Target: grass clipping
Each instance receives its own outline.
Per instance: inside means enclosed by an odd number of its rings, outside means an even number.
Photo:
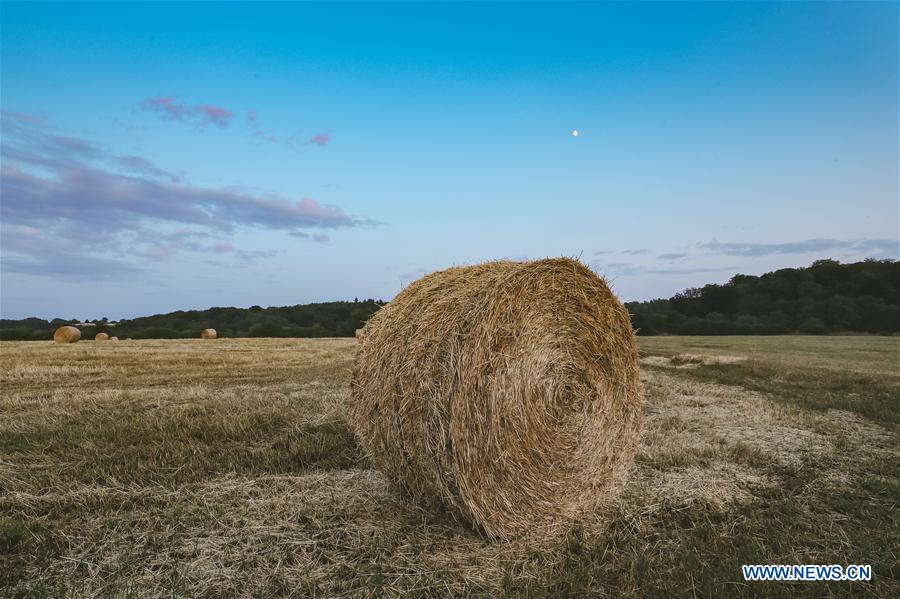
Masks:
[[[441,504],[472,522],[492,538],[552,538],[570,523],[616,495],[637,448],[641,417],[639,363],[628,313],[603,280],[579,262],[567,258],[527,262],[500,261],[439,271],[415,281],[372,317],[365,326],[353,374],[350,419],[363,445],[380,469],[416,497],[433,506]]]
[[[78,341],[81,337],[81,331],[77,328],[73,326],[60,326],[54,333],[53,338],[54,342],[61,343],[73,343]]]

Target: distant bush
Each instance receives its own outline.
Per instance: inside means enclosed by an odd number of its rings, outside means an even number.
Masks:
[[[187,331],[181,331],[173,329],[161,327],[149,327],[149,328],[137,330],[129,333],[127,336],[137,339],[166,339],[185,338],[198,336],[198,334],[194,335]],[[119,336],[124,333],[119,332]]]
[[[798,328],[798,331],[805,334],[818,335],[826,334],[830,332],[827,326],[819,319],[815,317],[809,317],[802,322]]]
[[[41,338],[48,338],[52,337],[52,333],[45,337],[40,334],[44,331],[38,330],[33,330],[25,326],[20,326],[20,327],[0,329],[0,340],[20,341],[35,340]]]
[[[252,326],[249,331],[249,337],[281,337],[285,336],[285,330],[280,326],[271,322],[267,322],[265,323],[259,323]]]

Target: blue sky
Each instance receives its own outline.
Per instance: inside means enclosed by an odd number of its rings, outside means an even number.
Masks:
[[[831,257],[846,261],[898,257],[898,3],[541,4],[537,3],[117,4],[2,3],[2,15],[2,282],[2,317],[125,317],[218,305],[282,305],[358,297],[389,298],[421,273],[491,259],[576,255],[609,278],[623,301],[668,296],[686,287]]]

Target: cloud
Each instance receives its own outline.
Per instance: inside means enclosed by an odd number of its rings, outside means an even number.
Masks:
[[[252,250],[248,251],[242,250],[237,250],[228,254],[233,256],[236,262],[224,262],[220,260],[206,260],[205,263],[218,267],[232,269],[236,267],[245,268],[254,264],[260,261],[272,259],[278,254],[278,250]]]
[[[274,257],[278,254],[278,250],[254,250],[250,251],[236,251],[236,257],[245,264],[255,263],[257,261],[265,259],[270,259]]]
[[[103,156],[104,152],[97,146],[85,140],[57,134],[45,124],[47,120],[35,121],[27,120],[9,115],[17,114],[4,111],[0,119],[0,132],[2,132],[2,142],[0,150],[5,161],[16,161],[49,168],[61,168],[67,165],[73,165],[81,161],[95,160]]]
[[[227,127],[234,115],[234,113],[226,109],[220,107],[209,105],[200,105],[194,108],[200,116],[207,122],[215,124],[220,127]]]
[[[185,105],[172,98],[166,97],[144,99],[140,105],[141,110],[155,112],[168,119],[180,120],[184,119],[189,109]]]
[[[68,279],[79,279],[90,278],[94,280],[136,275],[143,270],[123,261],[87,255],[78,255],[66,252],[54,252],[44,248],[39,254],[27,257],[4,255],[0,261],[0,267],[5,272]]]
[[[320,243],[328,240],[327,230],[375,223],[368,219],[351,216],[336,206],[322,204],[311,198],[291,200],[281,196],[230,188],[213,188],[194,185],[139,156],[113,154],[85,140],[61,136],[41,125],[3,116],[0,180],[0,218],[3,228],[3,267],[9,271],[51,274],[83,271],[79,263],[122,274],[140,270],[130,259],[166,260],[184,251],[231,255],[246,262],[275,255],[268,250],[246,253],[234,247],[226,238],[240,229],[252,228],[281,231],[302,237],[310,237]]]
[[[656,268],[651,266],[637,265],[629,263],[607,263],[593,262],[589,265],[600,274],[612,276],[631,276],[651,274],[656,275],[676,275],[706,273],[716,273],[726,271],[737,271],[741,267],[733,266],[694,268]]]
[[[312,238],[315,242],[319,243],[326,244],[330,242],[330,238],[328,234],[322,233],[313,233]]]
[[[150,219],[211,228],[228,233],[240,226],[291,231],[308,228],[334,228],[355,226],[365,221],[348,216],[339,207],[323,205],[308,197],[295,202],[276,196],[265,197],[233,190],[197,187],[186,184],[164,182],[87,167],[61,169],[50,176],[33,175],[17,168],[4,165],[2,176],[3,203],[2,213],[7,222],[30,224],[51,219],[103,225],[107,229],[132,229],[136,220]]]
[[[236,249],[234,245],[230,242],[222,242],[224,243],[219,243],[212,246],[211,250],[216,253],[225,253],[234,252]]]
[[[40,124],[46,122],[46,117],[24,113],[15,112],[6,110],[0,110],[0,118],[7,119],[12,119],[22,123],[35,124]]]
[[[125,156],[120,156],[116,158],[117,163],[124,169],[133,173],[168,179],[174,182],[178,182],[180,177],[155,165],[151,162],[139,156],[127,155]]]
[[[830,239],[812,239],[800,241],[780,243],[733,243],[721,242],[714,239],[709,242],[698,244],[698,247],[717,253],[734,256],[753,257],[780,254],[804,254],[841,251],[871,252],[879,254],[897,255],[900,243],[897,239],[842,240]]]
[[[192,229],[185,227],[180,227],[169,233],[164,233],[157,230],[143,230],[128,233],[130,251],[135,255],[148,259],[159,261],[167,260],[175,257],[185,251],[200,253],[227,254],[236,252],[237,248],[229,241],[217,240],[217,236],[209,232]]]
[[[677,260],[685,257],[689,254],[683,253],[665,253],[657,256],[658,259],[669,260]]]
[[[726,266],[722,267],[698,268],[682,268],[660,269],[647,269],[643,270],[644,273],[660,275],[676,275],[687,274],[710,273],[717,273],[727,271],[737,271],[742,268],[738,266]]]
[[[155,113],[165,120],[194,121],[200,126],[212,124],[222,128],[228,127],[235,113],[225,108],[208,104],[201,104],[189,106],[172,97],[147,98],[139,104],[139,108],[145,111]]]
[[[332,136],[329,134],[317,134],[310,138],[306,143],[306,145],[316,145],[320,147],[323,147],[329,144],[332,140]]]
[[[603,276],[631,276],[643,272],[642,267],[628,263],[603,263],[594,261],[589,263],[590,267]]]
[[[94,239],[80,240],[57,236],[45,230],[33,227],[8,224],[5,220],[2,224],[2,258],[0,258],[0,269],[6,272],[71,279],[90,277],[94,279],[105,279],[120,276],[132,275],[140,272],[140,268],[124,260],[107,257],[116,253],[117,244],[113,241],[104,239]]]
[[[245,114],[247,125],[251,131],[253,139],[273,144],[281,144],[291,148],[295,148],[302,146],[315,145],[321,147],[328,145],[332,140],[332,135],[325,133],[317,134],[307,138],[305,134],[297,133],[289,135],[279,136],[273,133],[272,130],[262,125],[255,109],[248,109]]]
[[[620,253],[634,256],[639,255],[645,254],[649,252],[649,249],[645,248],[639,249],[631,249],[621,250]]]

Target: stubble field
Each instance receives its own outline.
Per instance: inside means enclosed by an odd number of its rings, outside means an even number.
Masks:
[[[494,545],[448,515],[424,511],[391,486],[368,462],[344,420],[355,339],[247,339],[87,342],[66,346],[43,342],[3,342],[0,353],[0,596],[243,596],[507,596],[836,595],[864,593],[887,597],[900,595],[900,517],[900,338],[793,337],[640,337],[645,420],[641,446],[623,495],[613,507],[584,521],[558,543],[540,548],[521,541]],[[868,583],[744,583],[741,563],[872,564],[875,579]]]

